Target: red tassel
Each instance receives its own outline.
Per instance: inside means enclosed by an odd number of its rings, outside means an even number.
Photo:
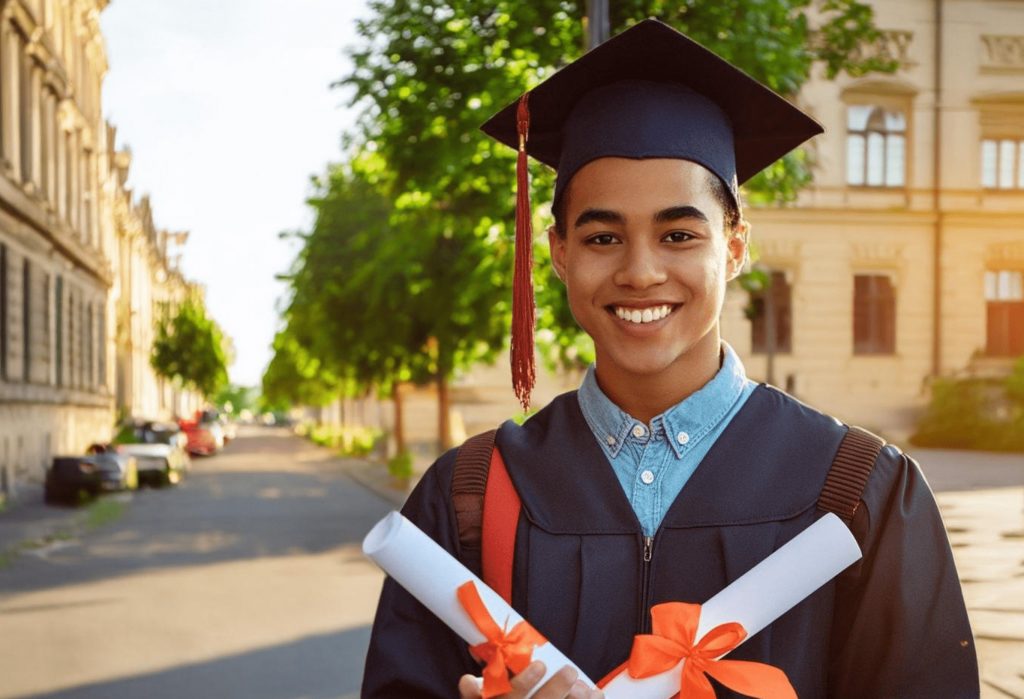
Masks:
[[[528,92],[520,98],[517,110],[517,129],[519,137],[519,145],[516,170],[517,180],[515,263],[513,286],[511,354],[511,366],[514,391],[525,411],[529,406],[531,393],[535,383],[534,337],[535,317],[535,307],[532,274],[532,214],[530,204],[526,146],[529,124]]]

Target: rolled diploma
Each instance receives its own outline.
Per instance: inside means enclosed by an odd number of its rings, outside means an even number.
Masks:
[[[468,581],[473,581],[487,610],[500,627],[509,630],[524,619],[496,593],[473,573],[400,513],[392,511],[373,527],[363,540],[363,552],[466,642],[472,646],[487,641],[456,598],[456,589]],[[535,691],[564,666],[569,665],[577,670],[579,679],[594,687],[594,683],[571,661],[549,642],[534,649],[533,659],[543,661],[546,669],[544,678],[535,685]]]
[[[710,630],[723,623],[737,622],[743,625],[749,639],[860,558],[862,554],[854,536],[836,515],[828,513],[702,605],[696,639],[700,639]],[[667,672],[640,680],[631,678],[625,669],[604,687],[606,699],[668,699],[679,692],[683,661]]]

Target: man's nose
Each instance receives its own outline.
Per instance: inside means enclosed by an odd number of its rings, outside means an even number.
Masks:
[[[654,246],[644,243],[626,244],[621,266],[617,270],[614,280],[616,285],[638,289],[642,289],[657,285],[666,281],[667,275],[663,262]]]

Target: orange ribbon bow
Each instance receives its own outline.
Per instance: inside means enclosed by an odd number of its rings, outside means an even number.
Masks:
[[[483,643],[470,647],[471,654],[484,663],[482,698],[487,699],[512,691],[507,672],[520,673],[530,664],[534,648],[547,642],[545,638],[524,620],[518,623],[509,631],[500,628],[486,608],[473,582],[469,581],[460,586],[457,591],[458,599],[475,625],[483,634],[487,640]]]
[[[630,676],[638,680],[668,671],[684,659],[679,696],[683,699],[715,699],[715,692],[707,676],[712,677],[730,689],[758,699],[797,699],[795,691],[782,670],[763,663],[716,659],[736,648],[747,636],[741,624],[733,622],[717,626],[704,635],[698,643],[694,643],[701,610],[700,605],[674,602],[652,606],[652,635],[636,635],[627,668]]]

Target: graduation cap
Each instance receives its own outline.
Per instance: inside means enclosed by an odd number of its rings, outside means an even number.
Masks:
[[[821,125],[777,94],[704,47],[656,19],[647,19],[601,44],[504,108],[482,126],[483,132],[518,150],[517,173],[516,253],[513,293],[512,367],[514,391],[525,409],[534,383],[533,333],[535,318],[532,284],[532,236],[526,161],[528,155],[557,170],[554,200],[556,207],[573,175],[586,164],[601,157],[676,158],[697,162],[719,178],[739,206],[739,185],[808,139],[824,131]]]

